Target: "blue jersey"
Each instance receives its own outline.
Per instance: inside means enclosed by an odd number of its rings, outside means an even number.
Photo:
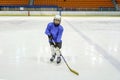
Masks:
[[[62,39],[61,41],[63,30],[64,30],[62,26],[60,25],[56,27],[55,26],[53,22],[52,22],[48,24],[46,29],[45,34],[49,36],[52,35],[54,41],[57,42],[62,42]],[[51,42],[51,41],[50,40],[50,42]]]

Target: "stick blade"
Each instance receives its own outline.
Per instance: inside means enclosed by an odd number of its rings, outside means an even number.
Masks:
[[[79,75],[79,73],[72,69],[70,69],[71,72],[77,75]]]

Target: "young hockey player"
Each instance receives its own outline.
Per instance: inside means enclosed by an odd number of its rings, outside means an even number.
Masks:
[[[60,26],[61,20],[61,16],[60,15],[56,15],[54,18],[53,22],[50,22],[47,26],[46,31],[45,29],[45,33],[48,37],[51,50],[52,56],[50,59],[51,62],[53,62],[57,54],[57,63],[58,65],[61,61],[61,57],[60,50],[62,46],[62,40],[61,40],[64,28],[63,30],[63,28],[61,24]]]

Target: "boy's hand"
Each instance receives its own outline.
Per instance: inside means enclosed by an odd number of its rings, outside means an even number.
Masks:
[[[56,42],[54,46],[57,47],[59,47],[59,43]]]
[[[51,42],[53,38],[51,34],[50,36],[48,35],[49,42],[50,40]]]

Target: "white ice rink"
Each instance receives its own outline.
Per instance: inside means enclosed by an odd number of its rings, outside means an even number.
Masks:
[[[50,49],[47,37],[44,33],[46,27],[48,23],[52,21],[53,17],[0,17],[0,80],[120,80],[120,17],[63,17],[62,22],[62,24],[64,27],[63,42],[62,53],[67,61],[71,68],[79,72],[79,76],[77,76],[70,72],[63,61],[59,66],[55,63],[50,63],[49,60],[50,56],[51,58]]]

